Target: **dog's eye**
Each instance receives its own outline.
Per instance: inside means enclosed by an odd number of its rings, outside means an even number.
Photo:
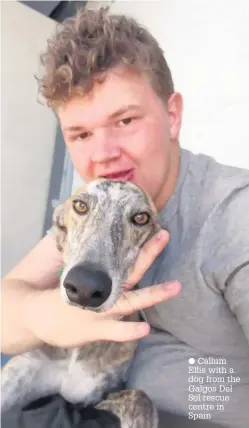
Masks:
[[[75,200],[77,201],[73,201],[73,207],[74,211],[78,214],[86,214],[88,211],[88,207],[86,203],[80,200]]]
[[[145,212],[135,214],[132,218],[132,222],[136,225],[140,226],[148,224],[149,220],[150,220],[150,216],[149,214]]]

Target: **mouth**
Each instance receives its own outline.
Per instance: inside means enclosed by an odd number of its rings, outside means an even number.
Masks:
[[[110,180],[125,181],[131,181],[134,175],[134,171],[133,169],[129,169],[131,170],[119,171],[117,172],[104,175],[103,178],[110,179]]]

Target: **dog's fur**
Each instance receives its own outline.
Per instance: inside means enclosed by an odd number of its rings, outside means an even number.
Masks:
[[[101,179],[84,186],[63,204],[54,209],[53,226],[58,249],[63,252],[64,268],[60,283],[61,292],[64,299],[71,305],[65,286],[66,279],[78,266],[89,267],[94,270],[104,272],[112,280],[110,293],[99,307],[84,307],[84,309],[100,312],[111,308],[125,291],[123,286],[127,280],[130,268],[134,265],[140,249],[160,228],[156,210],[149,196],[136,186],[127,182],[120,182]],[[37,398],[58,393],[71,402],[80,402],[86,405],[94,405],[100,409],[110,410],[120,418],[121,428],[157,428],[157,412],[152,402],[143,391],[120,390],[136,348],[136,341],[126,342],[101,341],[97,343],[91,343],[75,349],[61,349],[48,346],[13,357],[2,370],[2,412],[15,405],[24,407]],[[134,216],[142,212],[148,213],[150,219],[147,224],[139,225],[133,223]],[[87,212],[83,214],[75,211],[75,204],[82,200],[87,205]],[[84,277],[81,284],[84,288]]]

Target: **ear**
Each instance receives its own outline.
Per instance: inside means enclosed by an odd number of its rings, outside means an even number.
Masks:
[[[168,102],[168,111],[170,136],[172,141],[178,141],[181,127],[182,119],[183,101],[182,97],[180,93],[175,92],[169,97]]]
[[[53,223],[52,230],[54,234],[56,241],[57,248],[61,253],[63,250],[66,242],[67,234],[66,213],[67,209],[67,202],[64,203],[59,205],[55,208],[53,215]]]

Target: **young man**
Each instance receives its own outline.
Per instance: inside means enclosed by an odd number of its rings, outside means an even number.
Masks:
[[[160,213],[162,225],[168,229],[170,238],[166,247],[167,235],[150,246],[151,252],[142,251],[133,284],[140,278],[141,294],[134,303],[137,308],[144,308],[145,319],[152,327],[150,334],[146,323],[143,331],[125,331],[119,321],[107,319],[105,329],[101,329],[98,318],[91,319],[74,308],[65,308],[60,300],[58,290],[43,289],[57,286],[57,272],[60,261],[53,238],[48,236],[5,278],[3,292],[3,336],[4,350],[8,352],[20,352],[45,342],[60,346],[71,346],[102,338],[125,340],[131,337],[145,337],[140,341],[126,388],[140,388],[146,391],[161,410],[185,415],[190,419],[205,419],[233,428],[246,428],[248,423],[249,367],[249,223],[247,214],[249,209],[249,171],[223,166],[203,154],[198,156],[180,148],[179,144],[182,110],[181,94],[175,92],[171,74],[160,47],[150,33],[130,18],[111,16],[104,12],[80,11],[75,18],[65,22],[49,44],[46,52],[42,57],[45,72],[39,83],[40,91],[59,118],[66,144],[75,168],[86,182],[99,177],[128,180],[140,185],[150,194]],[[174,291],[167,292],[147,286],[174,280],[180,281],[182,288],[181,293],[176,282]],[[71,325],[79,325],[80,316],[86,328],[71,335]],[[112,327],[106,338],[107,325]],[[167,298],[177,294],[174,298],[165,302]]]

